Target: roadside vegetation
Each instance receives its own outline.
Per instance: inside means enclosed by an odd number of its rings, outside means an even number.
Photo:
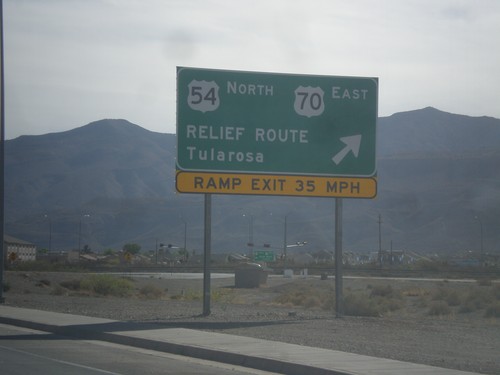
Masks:
[[[413,317],[417,316],[436,317],[470,316],[496,319],[500,317],[500,284],[497,279],[479,277],[476,282],[454,281],[445,279],[441,281],[373,279],[344,279],[343,310],[346,316],[358,316],[379,317],[395,315]],[[20,269],[10,273],[15,276],[4,283],[4,293],[36,293],[41,292],[59,296],[87,296],[188,301],[202,301],[203,293],[200,283],[196,286],[177,283],[175,289],[167,280],[147,279],[141,280],[114,275],[99,273],[78,273],[76,268],[65,269],[63,273],[56,272],[52,269],[48,272],[37,270],[40,263],[36,262],[36,268],[29,271]],[[240,289],[229,286],[211,288],[211,299],[212,303],[231,304],[255,304],[279,306],[290,309],[314,309],[333,312],[335,308],[335,288],[334,279],[314,277],[298,278],[268,284],[256,289]],[[65,274],[64,279],[51,278],[51,274]]]
[[[60,295],[72,294],[81,295],[97,295],[104,296],[127,297],[131,296],[134,290],[134,284],[130,279],[103,274],[99,275],[88,275],[81,279],[72,279],[60,282],[53,290],[53,294]]]
[[[173,291],[169,293],[168,288],[163,288],[152,282],[141,283],[141,285],[137,285],[137,280],[128,277],[124,277],[105,274],[94,274],[79,278],[75,278],[64,280],[53,286],[51,294],[56,295],[94,296],[149,299],[166,299],[186,301],[193,301],[202,300],[203,296],[203,292],[199,290],[187,289],[182,289],[178,291]],[[231,302],[233,295],[232,291],[225,288],[220,288],[211,290],[211,300],[214,302]],[[50,282],[41,280],[37,283],[44,283],[45,286],[50,286]]]
[[[464,314],[475,313],[487,318],[500,318],[500,284],[489,281],[480,280],[476,283],[465,284],[446,282],[435,283],[429,282],[416,286],[407,283],[381,284],[374,285],[369,284],[364,287],[349,287],[344,290],[344,302],[343,306],[344,314],[350,316],[366,316],[377,317],[392,314],[409,314],[414,313],[425,314],[429,316],[447,316],[455,314]],[[314,279],[310,284],[304,281],[301,286],[291,284],[281,287],[278,296],[273,300],[274,304],[290,307],[313,308],[327,310],[333,310],[335,306],[335,293],[333,284],[326,286]]]

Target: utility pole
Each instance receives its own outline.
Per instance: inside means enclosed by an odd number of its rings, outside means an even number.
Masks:
[[[390,264],[392,267],[393,263],[393,242],[391,238],[390,245]]]
[[[248,241],[247,245],[250,249],[250,257],[253,262],[253,248],[254,244],[253,237],[253,221],[254,219],[253,215],[251,215],[243,214],[243,217],[248,217],[249,222],[249,226]]]
[[[482,261],[483,251],[483,225],[481,220],[479,216],[475,216],[475,219],[478,220],[480,227],[480,253],[479,257]]]
[[[82,220],[87,217],[91,217],[90,216],[89,214],[82,214],[84,215],[80,215],[79,222],[78,242],[78,253],[79,257],[81,253],[81,246],[82,228]]]
[[[180,218],[184,225],[184,235],[183,233],[184,239],[184,249],[187,253],[187,221],[182,218]]]

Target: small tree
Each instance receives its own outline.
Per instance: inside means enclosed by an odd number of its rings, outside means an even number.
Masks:
[[[183,263],[188,261],[189,257],[189,253],[186,249],[182,248],[184,249],[179,249],[178,253],[181,259],[179,260]]]
[[[48,249],[44,248],[40,248],[42,249],[37,249],[37,254],[42,255],[47,254],[49,253]]]
[[[104,251],[104,255],[109,256],[114,254],[116,252],[111,248],[109,248]]]
[[[133,243],[128,243],[123,246],[123,251],[134,255],[140,252],[141,248],[141,246],[137,244]]]

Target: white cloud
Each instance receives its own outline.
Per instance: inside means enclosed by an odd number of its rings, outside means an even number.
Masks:
[[[384,115],[431,105],[450,112],[500,117],[497,91],[500,84],[500,4],[493,0],[477,2],[449,0],[396,1],[384,0],[375,2],[366,0],[351,1],[311,0],[307,1],[263,0],[253,1],[191,0],[175,1],[153,0],[85,0],[4,0],[6,99],[6,129],[8,139],[23,134],[38,134],[69,129],[102,118],[125,118],[151,130],[166,132],[175,132],[175,67],[179,65],[215,68],[315,74],[378,76],[380,80],[379,114]]]

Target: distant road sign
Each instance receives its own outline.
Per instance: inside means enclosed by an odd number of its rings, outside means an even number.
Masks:
[[[184,173],[177,175],[183,178],[187,176],[184,172],[201,172],[282,176],[348,177],[367,177],[371,179],[376,174],[375,155],[375,141],[378,99],[378,78],[368,78],[300,75],[231,71],[185,68],[177,68],[177,136],[178,148],[177,169]],[[179,192],[190,192],[187,186],[182,182],[176,184]],[[255,194],[255,190],[250,192],[243,190],[236,194]]]
[[[274,251],[268,251],[256,250],[258,251],[254,251],[253,255],[254,257],[254,261],[259,262],[272,262],[275,260],[275,256]]]

